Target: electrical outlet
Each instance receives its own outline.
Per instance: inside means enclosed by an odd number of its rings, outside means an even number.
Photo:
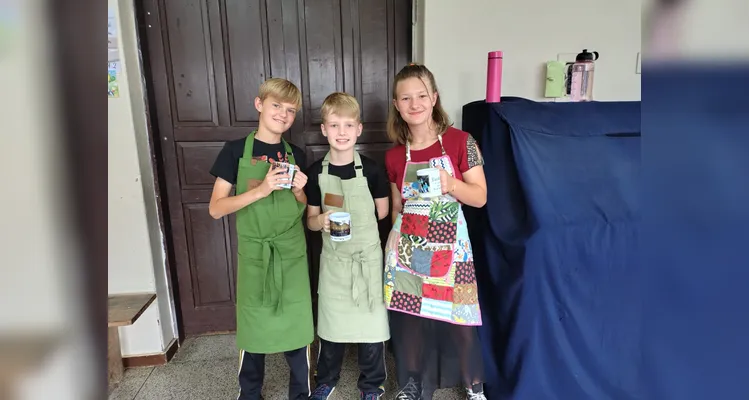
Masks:
[[[641,54],[639,51],[637,54],[636,75],[637,74],[641,74]]]

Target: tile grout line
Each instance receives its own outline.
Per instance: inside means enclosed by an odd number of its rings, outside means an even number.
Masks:
[[[143,388],[153,372],[155,371],[156,367],[152,367],[151,370],[146,378],[136,392],[132,399],[133,400],[135,400]]]

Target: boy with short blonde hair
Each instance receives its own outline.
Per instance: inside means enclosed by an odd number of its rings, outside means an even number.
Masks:
[[[378,227],[378,221],[387,217],[389,209],[389,184],[384,169],[373,160],[361,155],[354,149],[357,139],[362,133],[359,104],[354,97],[345,93],[336,92],[325,98],[321,110],[323,135],[327,137],[330,149],[324,158],[313,163],[308,170],[309,180],[306,191],[308,199],[307,219],[309,230],[322,231],[323,247],[320,259],[320,270],[318,294],[318,335],[321,339],[316,378],[317,385],[310,398],[317,400],[327,399],[339,381],[346,343],[356,343],[358,348],[360,375],[358,383],[361,399],[378,399],[384,392],[383,386],[386,378],[384,344],[390,337],[382,287],[383,256]],[[350,240],[333,242],[330,232],[330,215],[334,212],[344,212],[350,215]]]
[[[240,362],[238,378],[240,387],[239,400],[260,400],[267,354],[284,352],[290,371],[289,400],[307,399],[310,393],[309,370],[309,345],[314,338],[306,240],[302,220],[306,204],[305,186],[308,178],[301,171],[275,167],[277,162],[302,166],[306,164],[303,150],[284,141],[282,136],[292,125],[301,106],[301,94],[294,84],[285,79],[274,78],[263,82],[253,104],[259,114],[258,127],[245,138],[226,142],[210,171],[216,178],[209,206],[210,216],[218,219],[235,212],[238,244],[237,305],[237,345],[240,350]],[[230,197],[231,189],[236,186],[236,195]],[[282,186],[289,183],[291,188],[287,189]]]

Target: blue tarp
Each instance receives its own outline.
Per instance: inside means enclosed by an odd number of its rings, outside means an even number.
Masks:
[[[472,241],[478,246],[477,268],[480,280],[479,287],[485,322],[481,330],[487,374],[487,393],[490,399],[541,400],[612,399],[648,399],[642,385],[642,299],[638,235],[640,215],[640,102],[540,103],[518,98],[503,98],[499,105],[471,104],[464,107],[463,128],[477,136],[485,157],[488,186],[488,204],[483,210],[469,210]]]

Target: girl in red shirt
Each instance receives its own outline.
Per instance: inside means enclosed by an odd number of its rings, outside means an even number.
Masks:
[[[483,389],[483,364],[477,328],[482,323],[472,251],[461,204],[482,207],[486,202],[486,182],[483,170],[483,160],[475,140],[467,133],[451,127],[448,117],[441,105],[433,74],[425,66],[412,64],[403,68],[394,79],[392,104],[389,111],[388,134],[397,145],[386,153],[386,164],[393,198],[392,205],[393,226],[386,248],[385,275],[385,301],[390,313],[390,329],[401,389],[395,398],[402,400],[430,398],[435,389],[463,385],[470,400],[485,400]],[[442,195],[427,197],[417,178],[417,171],[427,168],[438,168]]]

